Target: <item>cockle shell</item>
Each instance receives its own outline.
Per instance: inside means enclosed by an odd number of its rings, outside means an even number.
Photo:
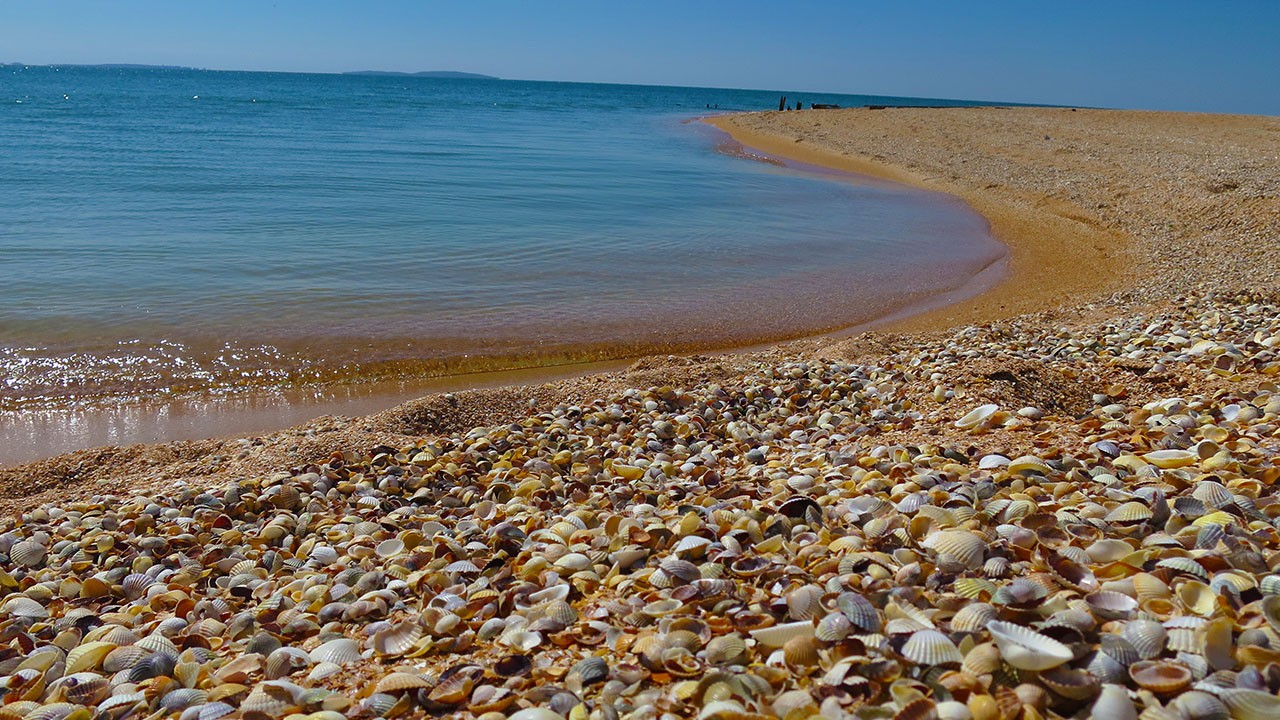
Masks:
[[[941,530],[933,533],[926,537],[922,545],[940,554],[949,555],[971,570],[977,570],[982,568],[987,547],[987,542],[970,532],[962,530]]]
[[[1055,667],[1071,660],[1074,656],[1070,649],[1058,641],[1024,627],[1001,621],[994,621],[987,627],[1006,662],[1018,669],[1038,671]]]
[[[965,658],[953,642],[945,635],[935,630],[929,629],[914,631],[901,650],[902,656],[913,663],[920,665],[931,666],[954,664],[959,665]]]

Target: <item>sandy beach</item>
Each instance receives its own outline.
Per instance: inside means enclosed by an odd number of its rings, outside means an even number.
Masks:
[[[848,338],[813,338],[737,355],[646,358],[626,370],[549,383],[434,395],[365,418],[331,418],[256,437],[89,450],[0,471],[9,556],[20,542],[45,545],[19,581],[77,579],[38,596],[59,614],[73,602],[147,635],[177,607],[200,607],[173,636],[193,648],[201,631],[224,637],[200,686],[239,702],[295,693],[283,705],[374,717],[419,703],[440,713],[551,707],[555,717],[835,717],[869,703],[916,717],[1001,719],[1132,715],[1152,706],[1174,718],[1208,705],[1237,717],[1276,701],[1280,640],[1276,622],[1280,465],[1280,118],[1032,108],[806,110],[736,115],[711,120],[749,149],[958,195],[980,212],[1010,249],[1008,278],[984,295]],[[93,594],[72,546],[94,544],[108,515],[119,555],[135,563]],[[124,573],[165,565],[164,591],[123,589]],[[290,674],[267,675],[264,660],[282,646],[302,648]],[[346,658],[314,680],[327,643],[347,639]],[[1115,660],[1104,634],[1124,635],[1135,657]],[[129,528],[166,538],[163,552]],[[261,684],[285,676],[300,690]],[[303,700],[303,686],[335,691]]]

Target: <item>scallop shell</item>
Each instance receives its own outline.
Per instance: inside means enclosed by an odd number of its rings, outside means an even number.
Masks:
[[[1069,648],[1056,640],[1024,627],[1001,621],[994,621],[987,627],[1006,662],[1018,669],[1037,671],[1050,669],[1073,659],[1074,655]]]
[[[1149,506],[1141,502],[1132,501],[1124,503],[1118,506],[1106,515],[1105,521],[1109,523],[1132,523],[1143,522],[1152,518],[1154,514]]]
[[[969,603],[959,610],[950,620],[950,626],[952,630],[960,632],[975,633],[983,631],[991,621],[996,620],[998,616],[996,609],[988,603]]]
[[[23,540],[12,545],[9,549],[9,559],[19,566],[31,568],[38,567],[43,564],[47,555],[47,549],[41,544],[31,540]]]
[[[1236,688],[1221,691],[1218,696],[1228,707],[1233,720],[1275,720],[1280,717],[1280,700],[1273,694],[1257,690]]]
[[[338,638],[326,642],[313,649],[310,653],[310,659],[316,663],[331,663],[339,666],[360,661],[363,657],[358,645],[355,641],[348,638]]]
[[[372,647],[377,655],[389,657],[403,655],[411,651],[422,636],[422,628],[416,622],[406,621],[385,628],[374,633],[372,640]]]
[[[1229,720],[1231,716],[1230,710],[1226,704],[1216,696],[1207,692],[1192,690],[1179,695],[1170,703],[1169,708],[1179,713],[1183,718],[1193,718],[1197,720]]]
[[[265,674],[268,679],[278,679],[292,674],[309,666],[311,662],[309,654],[301,649],[285,646],[272,651],[267,657],[265,663]]]
[[[803,669],[816,667],[819,663],[820,657],[814,636],[810,635],[793,637],[784,644],[782,650],[784,660],[788,667],[795,669]]]
[[[1141,456],[1145,461],[1162,469],[1173,469],[1190,466],[1199,462],[1199,457],[1195,452],[1174,449],[1172,450],[1159,450],[1147,453]]]
[[[994,404],[987,404],[976,407],[954,422],[955,427],[963,429],[973,429],[978,427],[987,422],[1000,408]]]
[[[813,585],[806,585],[789,591],[785,597],[789,613],[794,620],[811,620],[822,611],[821,600],[823,592],[821,588]]]
[[[39,602],[29,597],[19,595],[12,597],[2,605],[3,612],[11,616],[36,620],[48,618],[49,614],[47,608]]]
[[[1158,657],[1163,651],[1168,638],[1167,630],[1160,623],[1147,620],[1138,619],[1127,622],[1123,630],[1123,636],[1135,650],[1140,658],[1147,660]]]
[[[927,666],[948,665],[958,665],[963,662],[964,657],[954,643],[945,635],[935,630],[925,629],[914,632],[904,645],[900,653],[905,658],[914,664]]]
[[[81,644],[67,654],[64,672],[69,675],[81,672],[94,670],[102,666],[104,659],[117,647],[112,642],[94,641]]]
[[[1165,660],[1154,660],[1137,662],[1129,668],[1130,677],[1137,685],[1158,695],[1167,695],[1179,692],[1190,686],[1194,679],[1190,669],[1181,663]]]
[[[1094,697],[1098,693],[1101,686],[1098,678],[1086,670],[1074,669],[1060,666],[1040,672],[1039,679],[1054,693],[1070,700],[1081,701]]]
[[[962,565],[971,570],[978,570],[982,568],[987,547],[987,543],[981,538],[971,532],[962,530],[945,530],[932,533],[922,542],[922,546],[933,550],[940,555],[945,554],[954,558]]]
[[[1181,557],[1173,557],[1161,560],[1156,563],[1156,567],[1166,569],[1175,572],[1194,576],[1204,581],[1208,581],[1210,578],[1208,573],[1202,565],[1191,558]]]
[[[707,645],[704,654],[706,660],[709,664],[718,665],[739,664],[747,658],[747,646],[742,637],[736,633],[712,638]]]
[[[1116,684],[1104,684],[1100,689],[1099,695],[1092,706],[1089,717],[1111,720],[1137,720],[1138,714],[1133,701],[1124,687]]]
[[[1086,596],[1085,600],[1092,612],[1099,618],[1113,620],[1129,618],[1138,610],[1138,601],[1131,597],[1117,592],[1107,591],[1097,591]]]
[[[758,643],[767,648],[781,648],[792,639],[799,637],[813,637],[815,629],[814,624],[808,621],[803,621],[776,625],[752,630],[748,633]]]
[[[856,628],[869,633],[878,633],[882,628],[882,621],[879,613],[875,606],[861,594],[846,592],[837,597],[837,608],[846,615]]]
[[[225,702],[218,701],[207,703],[200,707],[196,720],[219,720],[235,711],[235,707]]]
[[[374,690],[375,693],[393,694],[393,693],[430,687],[431,683],[420,675],[406,672],[392,672],[382,677],[377,683]]]
[[[853,623],[843,613],[835,612],[825,616],[819,621],[815,630],[815,637],[824,642],[839,642],[849,636],[854,630]]]

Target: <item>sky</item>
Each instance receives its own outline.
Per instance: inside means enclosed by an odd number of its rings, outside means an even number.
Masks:
[[[471,0],[467,2],[379,0],[0,0],[0,61],[39,64],[108,63],[168,64],[219,69],[325,72],[360,70],[460,70],[516,79],[699,86],[907,96],[1090,106],[1280,115],[1280,0],[1055,0],[767,0],[701,0],[622,2],[603,0]]]

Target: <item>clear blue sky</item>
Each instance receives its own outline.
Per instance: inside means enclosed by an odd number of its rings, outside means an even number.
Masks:
[[[223,69],[308,71],[456,69],[510,78],[801,90],[1280,115],[1280,0],[948,1],[763,0],[714,1],[504,0],[467,2],[316,0],[133,0],[0,0],[0,62],[173,64]]]

